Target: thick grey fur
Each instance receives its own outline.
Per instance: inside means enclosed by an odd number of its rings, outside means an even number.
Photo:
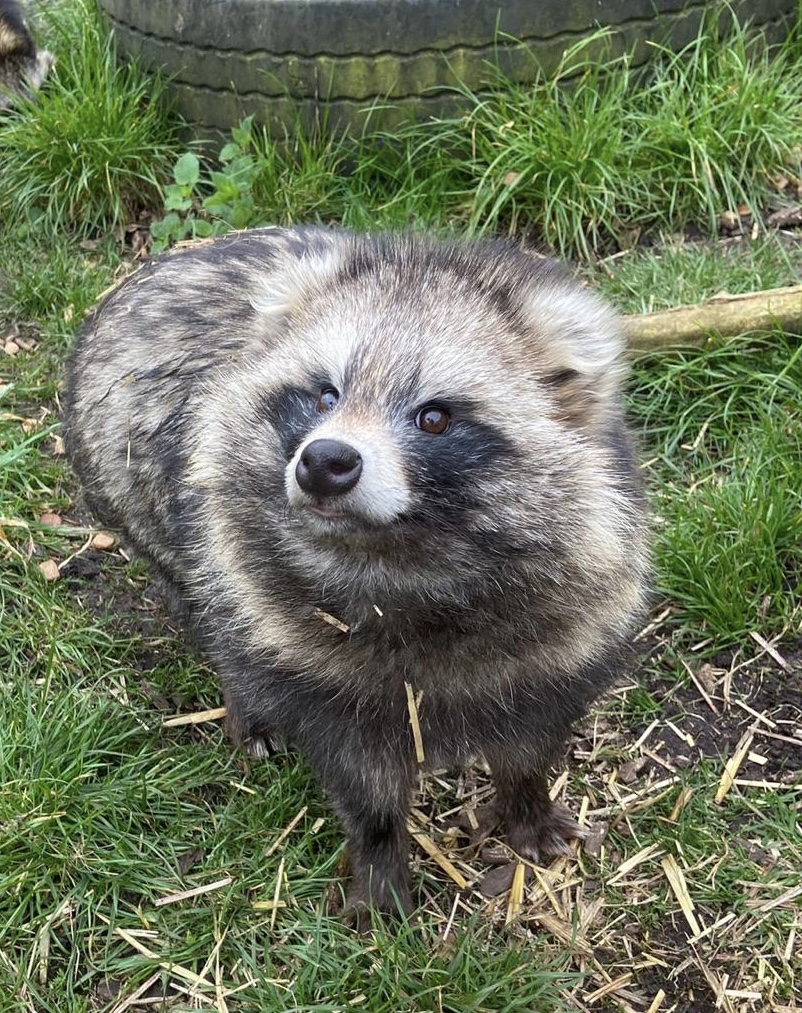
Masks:
[[[617,675],[644,608],[648,570],[643,493],[623,416],[624,346],[616,316],[556,266],[503,243],[443,243],[424,238],[359,236],[316,228],[254,230],[174,251],[140,268],[104,300],[81,330],[69,366],[65,402],[66,446],[90,507],[102,525],[117,529],[162,580],[175,609],[220,674],[233,739],[259,754],[276,738],[295,743],[312,764],[347,833],[352,876],[347,911],[358,922],[368,909],[411,911],[405,816],[417,769],[406,690],[416,695],[426,766],[454,766],[482,754],[490,764],[497,790],[499,815],[513,849],[531,859],[561,851],[581,830],[548,796],[547,775],[576,720]],[[429,406],[450,425],[441,433],[422,430],[420,410]]]

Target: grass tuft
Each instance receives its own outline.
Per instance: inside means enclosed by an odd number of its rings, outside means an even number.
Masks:
[[[649,468],[657,516],[656,565],[660,589],[676,609],[676,618],[696,639],[710,637],[713,652],[743,640],[752,631],[782,636],[799,627],[802,599],[802,421],[798,410],[802,400],[802,349],[795,340],[777,332],[762,339],[749,338],[697,354],[681,354],[661,361],[659,373],[642,366],[630,402],[643,424],[647,454],[653,454]]]
[[[466,95],[474,106],[464,118],[411,128],[411,136],[432,136],[456,156],[451,177],[468,227],[476,231],[505,231],[528,234],[564,256],[590,260],[604,251],[631,244],[643,232],[671,232],[691,227],[707,236],[716,235],[722,214],[746,207],[754,213],[764,206],[771,178],[799,168],[802,125],[802,78],[799,73],[799,46],[793,33],[787,44],[770,51],[763,38],[724,6],[708,12],[696,38],[677,55],[664,50],[650,63],[649,77],[631,71],[629,58],[605,59],[605,29],[569,48],[556,72],[524,87],[498,76],[488,97]]]
[[[643,180],[650,199],[641,210],[644,225],[675,229],[693,221],[707,234],[715,234],[722,212],[736,212],[744,205],[755,214],[764,203],[770,175],[799,165],[798,140],[802,126],[798,53],[791,42],[770,53],[761,35],[750,31],[728,7],[713,7],[705,16],[696,38],[678,54],[663,51],[651,81],[632,106],[629,131],[638,143],[637,157],[632,168]],[[727,24],[721,28],[722,10]]]
[[[638,174],[621,172],[632,156],[626,109],[633,82],[626,57],[604,65],[598,57],[608,33],[604,30],[571,46],[555,73],[531,86],[520,86],[499,78],[489,99],[475,99],[475,106],[460,126],[471,139],[471,169],[473,176],[469,225],[475,231],[532,232],[550,248],[588,258],[621,230],[627,209],[644,201]]]
[[[43,40],[57,55],[56,65],[42,92],[0,119],[0,161],[3,166],[3,186],[0,190],[0,214],[21,221],[39,220],[51,230],[68,229],[85,233],[127,222],[142,208],[152,206],[160,194],[161,185],[179,149],[176,125],[164,112],[165,90],[162,80],[142,73],[134,62],[118,67],[113,38],[102,29],[88,0],[77,0],[71,5],[58,7]]]

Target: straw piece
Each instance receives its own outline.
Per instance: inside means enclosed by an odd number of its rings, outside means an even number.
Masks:
[[[270,857],[279,847],[300,821],[307,814],[308,806],[304,805],[301,809],[284,829],[265,853],[264,858]]]
[[[230,885],[233,881],[233,877],[226,877],[217,881],[190,889],[173,893],[157,899],[154,903],[155,908],[179,902],[192,897],[214,891]]]
[[[130,933],[118,926],[113,931],[132,947],[150,959],[159,961],[159,965],[171,974],[188,981],[198,988],[206,988],[213,991],[215,986],[212,982],[185,968],[168,960],[161,960],[158,954],[143,945]]]
[[[349,626],[330,614],[318,608],[314,608],[314,613],[316,616],[343,633],[350,633],[350,628]]]
[[[508,925],[519,917],[523,904],[523,895],[525,879],[525,864],[519,861],[516,865],[512,881],[509,892],[507,908],[505,920],[505,924]]]
[[[791,666],[785,658],[781,656],[774,646],[763,638],[760,634],[755,631],[751,631],[749,635],[760,646],[787,672],[792,672]]]
[[[194,725],[222,719],[226,716],[226,707],[219,707],[211,709],[189,713],[167,719],[162,722],[162,727],[176,727],[186,725]]]
[[[113,1009],[111,1013],[123,1013],[132,1006],[137,1005],[141,997],[161,978],[162,973],[160,969],[144,982],[129,996],[116,1005]],[[159,1002],[164,1002],[164,998],[159,998]]]
[[[408,821],[407,826],[408,831],[417,844],[431,857],[456,884],[461,891],[468,888],[468,882],[437,846],[432,839],[410,821]]]
[[[656,1013],[659,1009],[666,997],[665,991],[661,988],[656,994],[646,1013]]]
[[[754,910],[759,913],[765,913],[779,907],[784,906],[802,895],[802,885],[797,885],[789,889],[779,896],[769,901],[758,901],[750,899],[746,901],[746,907]]]
[[[411,725],[416,758],[417,764],[422,765],[425,761],[425,756],[422,735],[419,720],[418,709],[419,703],[422,698],[421,692],[416,700],[412,685],[405,681],[404,685],[406,693],[410,725]]]
[[[693,795],[694,789],[689,786],[685,786],[679,793],[676,801],[668,820],[673,823],[677,821],[681,813]]]
[[[628,972],[612,980],[594,991],[590,993],[586,993],[584,997],[586,1001],[592,1003],[599,999],[616,992],[631,982],[633,975]]]
[[[662,853],[662,847],[658,844],[653,844],[642,849],[628,859],[621,863],[616,872],[608,881],[608,885],[613,885],[625,877],[630,871],[646,861],[654,858]]]
[[[732,788],[738,770],[750,751],[755,732],[754,727],[750,727],[742,736],[735,751],[726,764],[714,800],[716,804],[720,804]]]
[[[689,893],[683,872],[672,855],[665,855],[661,861],[662,867],[671,888],[677,899],[694,936],[700,935],[702,928],[696,918],[694,911],[694,905]]]

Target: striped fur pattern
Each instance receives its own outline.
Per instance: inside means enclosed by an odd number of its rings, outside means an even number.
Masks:
[[[564,746],[572,724],[616,677],[643,609],[648,575],[644,501],[621,404],[623,339],[614,313],[559,268],[504,243],[447,243],[419,237],[363,236],[311,227],[251,230],[175,251],[145,265],[108,296],[81,330],[69,367],[65,409],[66,445],[90,507],[103,524],[116,529],[159,575],[175,608],[220,675],[233,740],[261,755],[278,739],[298,745],[314,768],[347,833],[352,874],[348,916],[359,923],[369,909],[412,911],[404,826],[409,794],[417,773],[405,684],[421,695],[418,716],[427,765],[451,767],[483,754],[495,778],[499,815],[513,849],[532,859],[562,851],[581,830],[548,796],[547,771]]]

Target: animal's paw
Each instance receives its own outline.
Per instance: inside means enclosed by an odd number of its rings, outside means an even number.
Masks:
[[[363,899],[349,896],[341,915],[341,919],[346,926],[363,935],[370,932],[380,914],[375,908],[371,908]]]
[[[565,807],[557,803],[551,803],[548,808],[538,813],[533,814],[533,818],[525,823],[521,822],[507,827],[507,840],[513,850],[522,857],[539,864],[546,858],[559,855],[568,855],[572,853],[569,842],[573,840],[581,840],[588,836],[588,830],[580,826]]]
[[[239,743],[242,749],[250,756],[257,759],[265,759],[276,753],[280,748],[280,740],[276,737],[265,735],[253,735]]]
[[[369,898],[356,884],[352,883],[341,914],[342,921],[349,927],[363,935],[379,925],[390,926],[412,921],[414,907],[410,893],[407,887],[397,888],[373,889]]]
[[[226,731],[232,742],[253,758],[262,759],[268,757],[281,749],[281,738],[264,724],[248,718],[229,693],[226,697]]]
[[[404,924],[415,924],[417,919],[412,913],[411,903],[408,908],[399,904],[391,907],[372,905],[359,896],[349,895],[341,915],[342,920],[345,925],[360,934],[366,934],[381,925],[390,930]]]

